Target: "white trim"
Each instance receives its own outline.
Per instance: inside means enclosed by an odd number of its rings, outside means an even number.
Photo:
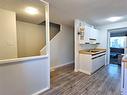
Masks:
[[[75,62],[73,61],[70,62],[62,64],[52,67],[51,67],[50,71],[55,71],[53,70],[67,65],[72,64]]]
[[[74,72],[78,72],[78,70],[76,69],[74,69]]]
[[[40,54],[43,55],[45,54],[42,54],[43,51],[46,52],[47,45],[46,45],[40,50]],[[51,44],[53,40],[57,37],[57,35],[61,33],[62,29],[60,29],[60,31],[54,36],[55,37],[50,40],[50,44]],[[62,25],[61,26],[62,28]]]
[[[84,70],[79,69],[79,71],[88,75],[89,75],[93,74],[89,72]]]
[[[42,56],[38,56],[28,57],[18,58],[10,59],[0,60],[0,65],[5,64],[10,64],[16,62],[28,61],[32,60],[43,59],[48,58],[48,55],[40,55]]]
[[[107,48],[106,57],[106,61],[108,61],[104,64],[106,65],[110,64],[110,32],[111,31],[107,30]]]
[[[39,0],[44,3],[46,4],[44,5],[48,5],[49,3],[43,0]]]
[[[38,95],[50,89],[50,87],[47,87],[43,89],[31,95]]]

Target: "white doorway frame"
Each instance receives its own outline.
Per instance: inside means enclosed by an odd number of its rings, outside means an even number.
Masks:
[[[107,35],[107,57],[108,63],[106,65],[110,64],[110,35],[111,33],[108,29],[107,32],[108,30]]]
[[[127,31],[127,27],[125,27],[121,28],[109,29],[107,31],[107,57],[108,63],[106,65],[110,64],[110,34],[113,33],[118,32],[118,30],[122,32],[123,31]],[[112,31],[112,30],[116,30],[117,31]],[[127,47],[127,42],[126,45]],[[119,31],[119,33],[120,33],[120,32]]]

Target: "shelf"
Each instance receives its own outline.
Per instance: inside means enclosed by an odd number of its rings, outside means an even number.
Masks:
[[[82,45],[88,44],[91,45],[99,45],[101,43],[90,44],[92,43],[87,42],[83,44],[79,43]]]

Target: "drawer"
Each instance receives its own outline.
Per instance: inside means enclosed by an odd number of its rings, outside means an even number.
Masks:
[[[105,65],[105,55],[101,55],[93,59],[92,60],[92,72],[94,72],[104,65]]]

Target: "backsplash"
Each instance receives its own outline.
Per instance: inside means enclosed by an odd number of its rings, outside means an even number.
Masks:
[[[81,50],[85,50],[94,49],[98,47],[98,45],[85,44],[81,44],[83,45],[80,45],[79,49]]]

